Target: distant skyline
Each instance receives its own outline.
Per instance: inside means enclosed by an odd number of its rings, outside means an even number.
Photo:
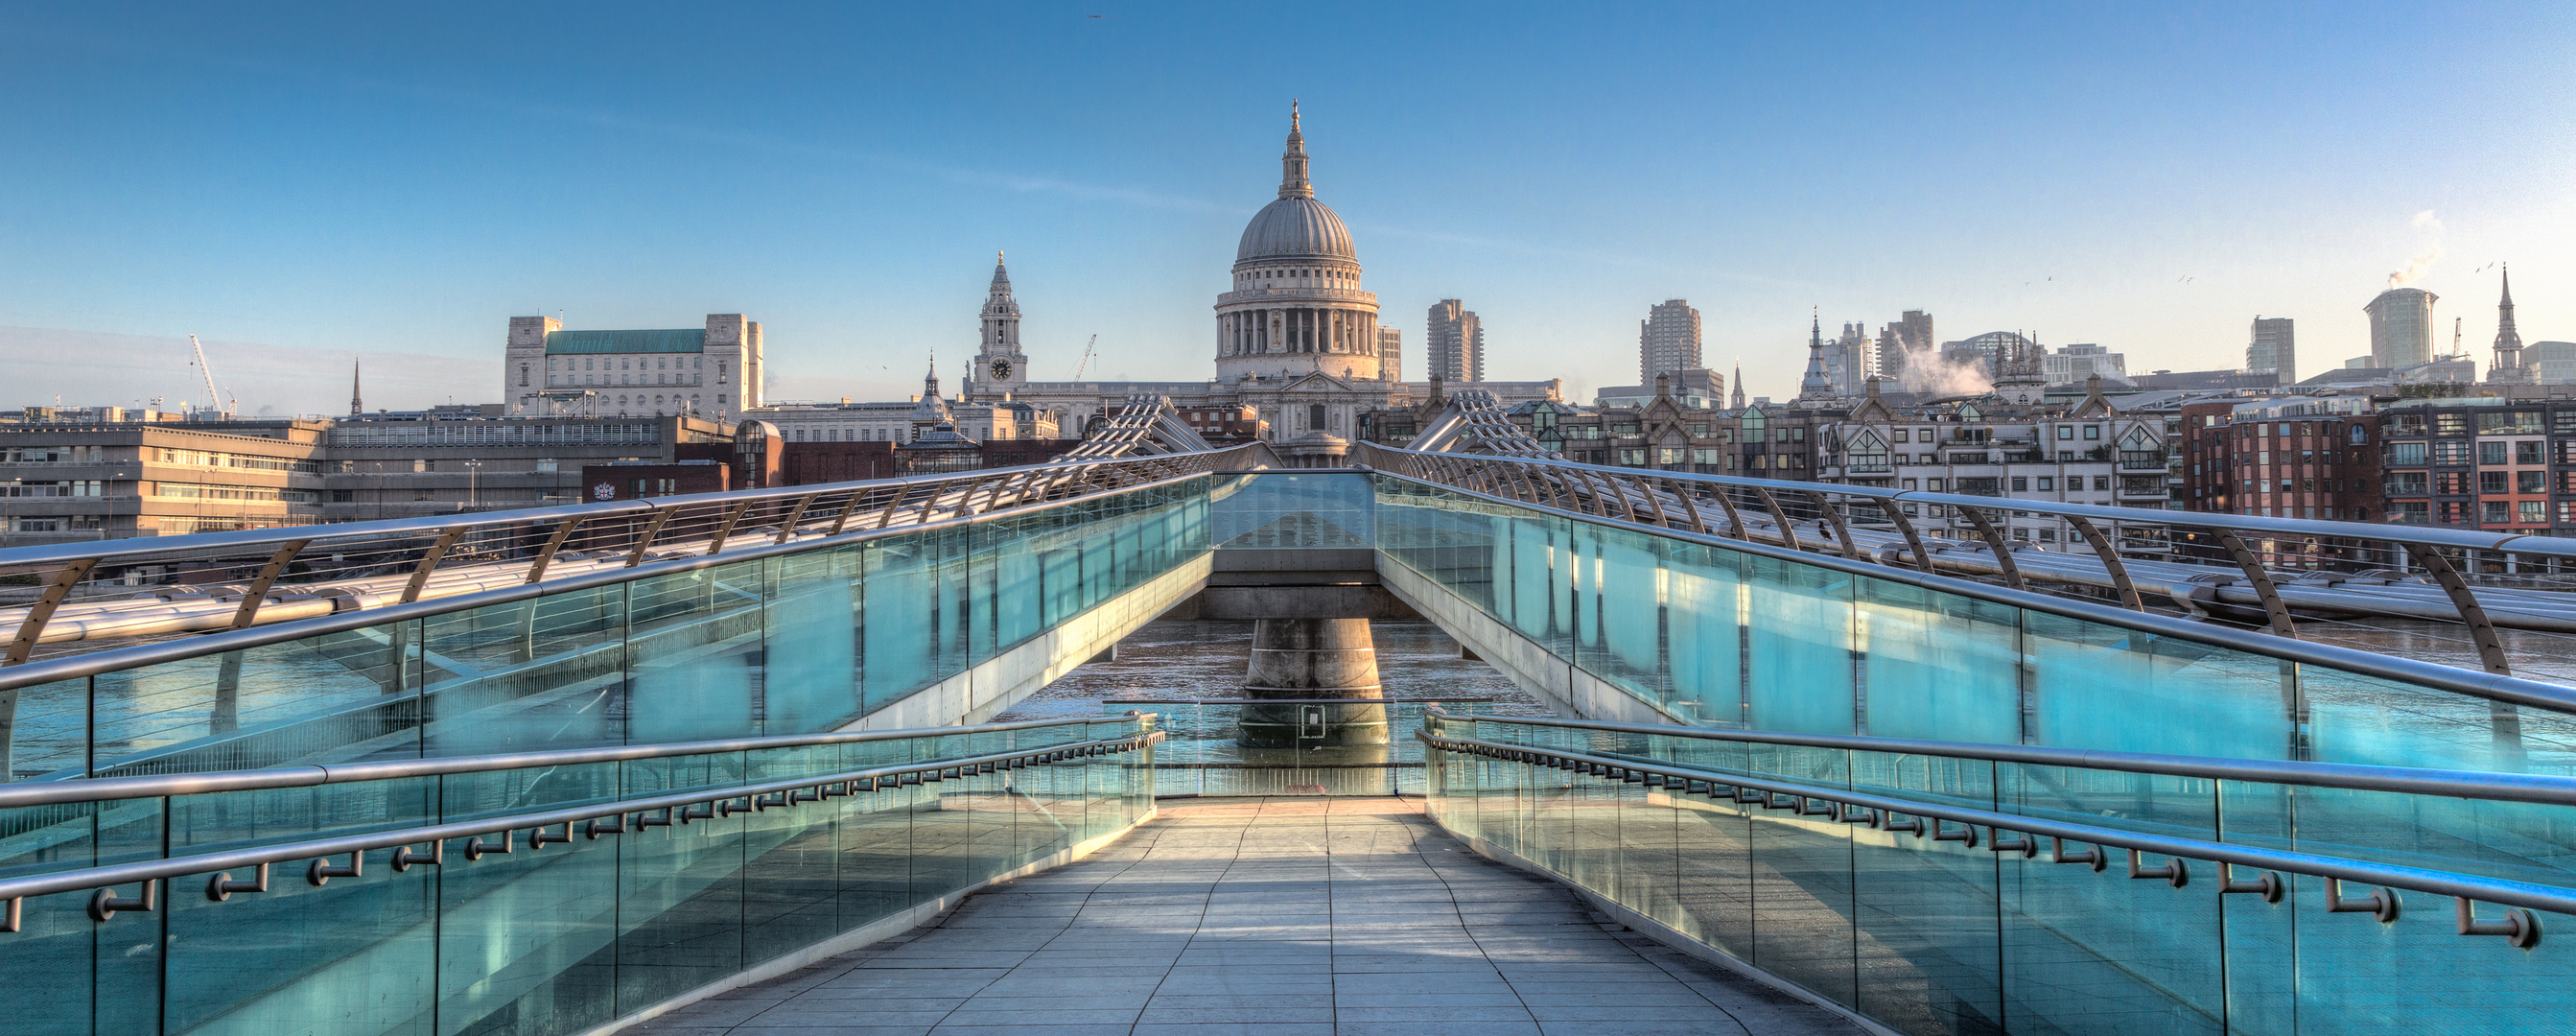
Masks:
[[[2457,316],[2482,367],[2494,332],[2498,261],[2511,262],[2523,340],[2576,340],[2576,83],[2576,8],[2560,4],[1985,9],[1312,5],[1275,11],[1107,3],[950,8],[440,7],[426,15],[333,6],[17,10],[0,30],[14,85],[0,100],[0,191],[0,407],[201,396],[184,345],[197,332],[247,412],[345,412],[348,356],[368,354],[370,407],[496,400],[507,318],[560,311],[572,328],[697,326],[708,312],[742,312],[765,324],[777,398],[903,397],[934,351],[952,392],[996,249],[1007,249],[1038,376],[1065,378],[1095,332],[1100,378],[1206,378],[1236,233],[1274,190],[1289,98],[1302,99],[1318,194],[1349,222],[1368,281],[1415,358],[1427,307],[1457,297],[1483,320],[1491,378],[1567,377],[1573,399],[1634,376],[1637,321],[1663,299],[1685,298],[1705,316],[1706,362],[1723,370],[1741,356],[1750,395],[1795,396],[1810,312],[1872,328],[1925,308],[1947,341],[2001,329],[2126,353],[2133,372],[2238,367],[2256,315],[2294,318],[2303,375],[2370,351],[2366,305],[2398,270],[2437,295],[2438,351]]]

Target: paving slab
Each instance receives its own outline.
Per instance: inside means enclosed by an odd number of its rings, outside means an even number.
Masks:
[[[1862,1030],[1840,1016],[1620,929],[1559,884],[1477,857],[1422,815],[1418,800],[1297,798],[1167,801],[1158,818],[1086,860],[980,891],[936,923],[756,986],[691,1005],[628,1030],[638,1036],[1046,1036],[1543,1036],[1859,1036]]]

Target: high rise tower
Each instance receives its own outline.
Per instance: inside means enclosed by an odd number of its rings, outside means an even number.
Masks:
[[[981,333],[979,349],[972,367],[974,374],[967,389],[970,396],[999,394],[1016,390],[1028,381],[1026,356],[1022,351],[1020,334],[1022,315],[1013,295],[1002,253],[997,251],[997,259],[986,301],[979,314]]]
[[[2498,329],[2493,346],[2494,351],[2488,378],[2488,382],[2502,384],[2534,384],[2533,371],[2523,363],[2523,346],[2516,327],[2513,302],[2510,294],[2509,267],[2503,273],[2502,293],[2499,305]]]
[[[2247,373],[2273,373],[2277,375],[2279,385],[2291,385],[2297,382],[2296,369],[2294,324],[2292,318],[2265,318],[2258,316],[2253,320],[2246,365]]]
[[[1428,375],[1441,378],[1450,383],[1484,381],[1484,342],[1480,320],[1475,312],[1464,310],[1462,300],[1445,299],[1429,308],[1425,347]]]
[[[1650,308],[1649,316],[1640,322],[1640,384],[1650,384],[1658,374],[1677,374],[1683,370],[1702,368],[1702,315],[1682,299],[1672,299]]]
[[[2432,293],[2415,288],[2392,288],[2375,297],[2364,309],[2370,316],[2373,368],[2403,369],[2432,361],[2433,340],[2432,307],[2439,298]]]

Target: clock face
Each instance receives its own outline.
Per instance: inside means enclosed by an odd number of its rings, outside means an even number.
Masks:
[[[1012,366],[1009,360],[995,360],[991,365],[992,375],[998,379],[1007,379],[1011,374]]]

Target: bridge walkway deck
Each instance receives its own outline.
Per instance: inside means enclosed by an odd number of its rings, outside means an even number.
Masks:
[[[1418,799],[1298,799],[1167,800],[1159,818],[1083,861],[985,890],[937,923],[779,979],[700,1002],[628,1030],[638,1036],[898,1036],[1005,1033],[1098,1036],[1306,1036],[1510,1034],[1797,1036],[1861,1032],[1843,1017],[1649,941],[1600,918],[1563,886],[1478,857],[1422,816]]]

